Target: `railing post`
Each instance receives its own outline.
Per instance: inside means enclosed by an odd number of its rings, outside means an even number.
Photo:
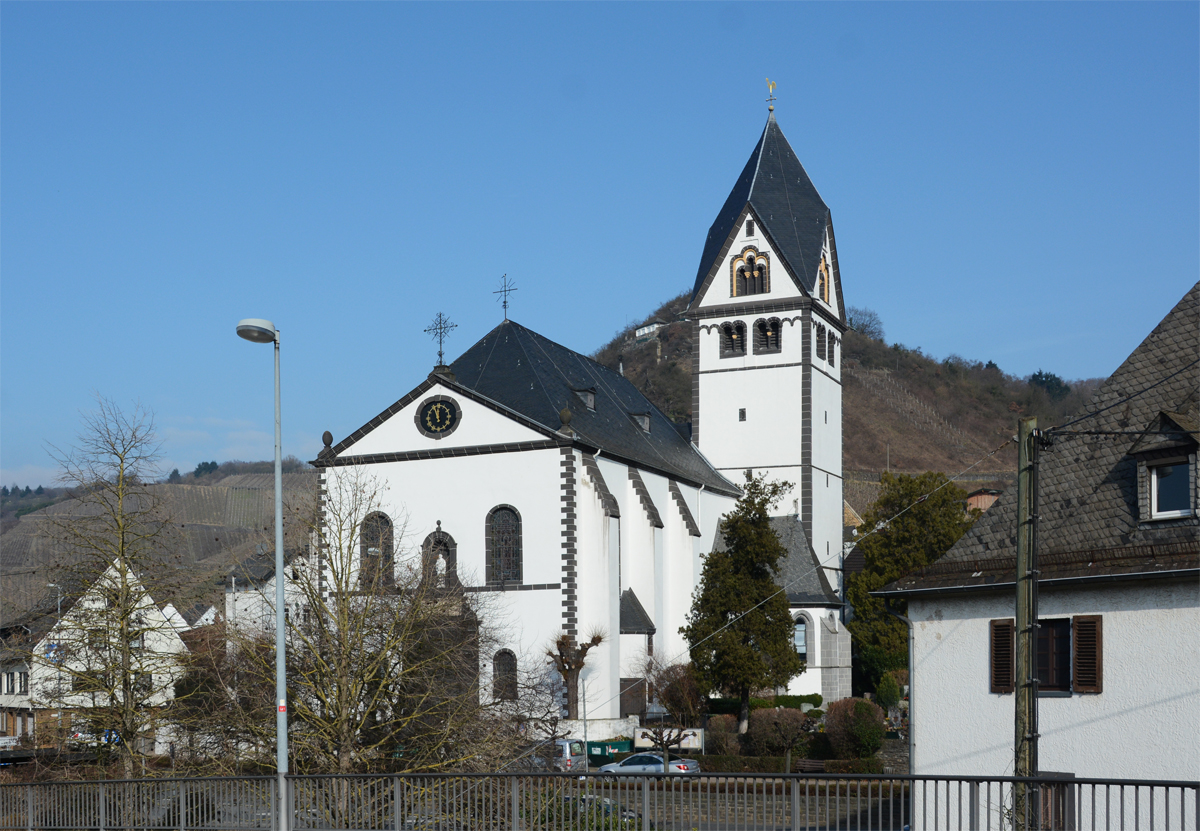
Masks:
[[[34,800],[33,795],[33,784],[26,784],[26,791],[27,817],[26,825],[27,831],[33,831]]]
[[[969,827],[974,828],[980,828],[979,815],[979,783],[974,781],[969,783],[968,792],[969,807],[968,814]]]
[[[641,781],[641,792],[643,827],[650,827],[651,823],[649,808],[649,774],[643,774]]]
[[[180,831],[186,831],[186,811],[187,789],[186,782],[180,779],[177,783],[179,798],[179,827]]]
[[[99,785],[99,831],[105,831],[107,815],[107,797],[105,784],[102,781]]]
[[[794,829],[799,827],[800,802],[799,787],[799,781],[796,777],[789,780],[791,790],[790,797],[790,808],[791,812],[790,823],[790,827]]]
[[[394,825],[394,831],[401,831],[402,818],[401,817],[401,781],[399,776],[393,776],[393,803]]]
[[[511,828],[517,831],[522,827],[519,811],[519,777],[515,775],[509,776],[510,791]]]
[[[270,790],[271,798],[270,812],[271,822],[271,831],[279,831],[283,801],[279,793],[279,780],[277,776],[275,779],[271,780]]]

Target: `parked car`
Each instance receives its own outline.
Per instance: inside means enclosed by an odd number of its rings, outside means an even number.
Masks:
[[[663,761],[661,755],[641,753],[630,756],[622,761],[602,766],[599,772],[606,773],[624,774],[639,773],[663,773]],[[700,774],[700,767],[698,761],[691,759],[685,759],[670,753],[667,760],[667,772],[671,774]]]
[[[560,739],[552,742],[543,742],[530,746],[523,751],[520,762],[514,768],[519,770],[540,771],[552,770],[560,772],[583,772],[587,769],[583,741],[571,739]]]

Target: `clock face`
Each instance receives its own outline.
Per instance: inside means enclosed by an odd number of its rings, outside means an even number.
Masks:
[[[460,413],[457,403],[452,399],[445,397],[438,397],[425,401],[419,409],[416,418],[416,423],[419,430],[425,435],[432,438],[441,438],[450,433],[456,428],[460,417]]]

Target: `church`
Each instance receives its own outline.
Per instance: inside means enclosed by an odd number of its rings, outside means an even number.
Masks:
[[[324,500],[338,491],[336,478],[364,469],[380,486],[382,504],[364,522],[388,550],[362,544],[360,569],[393,568],[406,557],[463,593],[488,593],[489,605],[504,622],[501,649],[481,657],[482,695],[501,697],[514,686],[512,675],[545,667],[547,648],[560,632],[581,639],[602,631],[605,640],[587,654],[586,709],[588,719],[614,719],[640,711],[628,696],[649,654],[666,663],[687,662],[687,644],[680,635],[706,554],[721,544],[718,523],[739,497],[745,470],[795,484],[772,519],[790,553],[780,575],[796,619],[795,642],[810,668],[790,683],[788,693],[820,692],[828,701],[850,695],[849,638],[841,617],[842,498],[840,345],[846,322],[831,214],[784,136],[772,112],[740,176],[707,233],[687,314],[693,337],[691,428],[671,421],[621,374],[507,319],[446,366],[441,364],[411,390],[336,444],[329,432],[316,462]]]

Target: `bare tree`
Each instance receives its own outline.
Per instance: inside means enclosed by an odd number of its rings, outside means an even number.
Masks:
[[[650,740],[654,747],[661,753],[664,773],[669,771],[669,753],[671,748],[680,746],[690,727],[694,726],[702,711],[702,696],[691,666],[687,664],[666,664],[648,655],[643,666],[643,674],[649,687],[650,694],[667,713],[667,718],[642,730],[641,736]]]
[[[846,310],[850,327],[865,336],[882,341],[884,337],[884,329],[881,319],[877,313],[869,309],[858,307],[850,307]]]
[[[602,643],[605,639],[605,634],[600,631],[592,631],[585,642],[576,642],[572,635],[565,633],[558,634],[546,652],[563,679],[567,695],[567,719],[579,719],[579,676],[585,665],[588,652]]]
[[[69,733],[73,742],[90,744],[120,760],[125,776],[132,776],[164,737],[167,704],[174,698],[174,684],[180,674],[180,659],[186,650],[175,629],[158,608],[153,594],[169,593],[173,570],[171,524],[153,490],[146,485],[155,479],[158,446],[151,413],[139,406],[127,414],[109,400],[97,397],[97,410],[85,416],[76,447],[51,452],[61,468],[60,482],[72,489],[75,498],[52,514],[51,526],[59,556],[52,585],[61,599],[62,615],[30,654],[32,695],[39,707],[57,710],[59,741]],[[154,587],[145,582],[153,575]]]
[[[310,518],[310,544],[305,552],[293,552],[286,573],[289,748],[297,771],[345,773],[381,769],[466,770],[492,765],[489,753],[512,729],[493,702],[482,702],[479,690],[479,651],[492,645],[476,594],[465,594],[456,580],[437,575],[418,554],[395,558],[393,552],[403,540],[403,527],[383,526],[378,484],[360,468],[340,468],[329,478],[319,514]],[[273,685],[273,638],[252,625],[232,632],[239,661],[239,684],[267,691]],[[259,695],[240,694],[237,702],[248,703],[246,734],[252,734]],[[274,585],[261,587],[258,603],[273,616]],[[269,750],[270,735],[257,735],[252,743]]]

